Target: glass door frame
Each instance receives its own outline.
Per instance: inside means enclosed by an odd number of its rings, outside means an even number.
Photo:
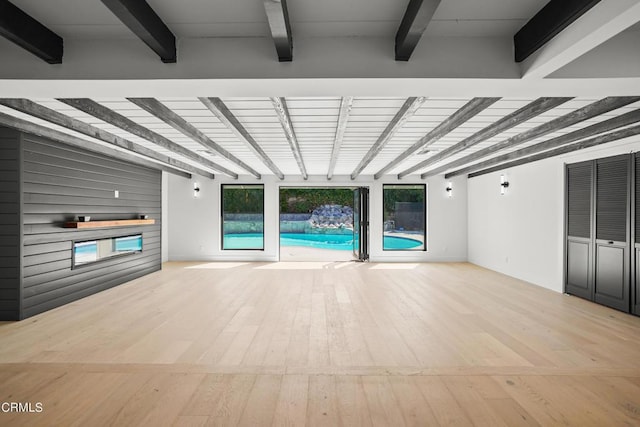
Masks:
[[[353,224],[353,238],[354,246],[353,250],[354,256],[358,261],[365,261],[369,259],[369,187],[359,187],[354,189],[354,207],[353,211],[354,215]]]

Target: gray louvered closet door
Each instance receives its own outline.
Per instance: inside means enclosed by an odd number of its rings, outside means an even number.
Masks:
[[[596,189],[595,212],[596,233],[595,240],[595,302],[624,311],[629,311],[630,295],[630,241],[629,237],[631,208],[630,203],[630,173],[631,167],[629,154],[614,157],[596,160],[596,172],[595,185]]]
[[[566,174],[567,182],[566,209],[567,213],[566,272],[565,292],[588,299],[593,300],[593,244],[592,239],[593,217],[592,213],[593,193],[593,161],[567,165]]]

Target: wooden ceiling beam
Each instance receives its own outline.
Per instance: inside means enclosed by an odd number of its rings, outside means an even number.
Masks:
[[[440,0],[410,0],[400,25],[397,31],[395,39],[395,61],[408,61],[410,57],[431,20],[436,10],[440,3]]]
[[[175,175],[190,179],[192,175],[169,165],[168,161],[163,163],[157,163],[143,158],[127,152],[104,146],[94,143],[89,143],[87,140],[74,136],[40,125],[0,112],[0,125],[6,126],[14,129],[58,142],[77,148],[105,155],[115,159],[121,160],[136,164],[156,170],[162,170]]]
[[[347,124],[350,112],[352,108],[353,101],[353,97],[342,97],[340,107],[338,120],[330,161],[327,174],[327,179],[330,180],[332,179],[336,163],[338,158]]]
[[[57,100],[114,126],[148,141],[172,152],[181,155],[194,161],[206,167],[231,176],[237,178],[237,174],[210,160],[182,146],[155,132],[104,106],[88,98],[66,98]]]
[[[20,112],[54,124],[70,130],[124,149],[169,165],[178,168],[209,178],[213,179],[214,175],[210,172],[173,158],[161,154],[155,151],[83,122],[26,99],[0,99],[0,104],[8,107]]]
[[[594,6],[602,0],[551,0],[535,15],[514,35],[515,59],[516,62],[522,62],[533,53],[541,47]]]
[[[429,146],[461,125],[494,103],[501,98],[474,98],[424,136],[400,155],[377,172],[374,176],[376,180],[380,178],[387,172],[401,163],[420,149],[425,149]]]
[[[517,166],[526,164],[545,159],[592,147],[616,141],[633,136],[640,135],[640,125],[638,125],[591,138],[544,152],[507,163],[491,168],[472,173],[467,177],[471,178]]]
[[[162,20],[145,0],[101,0],[104,5],[113,13],[138,37],[157,54],[164,63],[173,63],[177,62],[176,40],[174,35]]]
[[[287,140],[289,144],[302,176],[304,180],[308,180],[308,175],[297,138],[289,112],[285,98],[281,97],[272,97],[270,99],[283,129]]]
[[[422,178],[436,175],[456,167],[467,164],[499,151],[512,148],[537,138],[584,121],[624,106],[635,102],[640,101],[640,97],[607,97],[545,123],[500,142],[458,159],[422,174]]]
[[[154,98],[126,98],[131,102],[151,114],[163,121],[204,147],[217,153],[222,157],[248,172],[260,180],[261,174],[255,170],[215,142],[194,126],[189,123],[183,118],[156,99]]]
[[[378,138],[374,144],[365,155],[358,165],[351,174],[351,179],[355,180],[360,174],[382,150],[397,131],[411,118],[427,99],[426,97],[409,97],[398,111]]]
[[[286,0],[265,0],[263,1],[272,38],[274,42],[278,56],[279,62],[292,62],[293,47],[291,27],[288,12]]]
[[[246,144],[261,161],[280,179],[284,180],[284,174],[269,157],[250,133],[240,122],[221,99],[216,97],[206,98],[198,98],[218,119],[242,141]]]
[[[460,142],[438,153],[398,174],[399,179],[412,173],[418,171],[476,145],[505,131],[527,121],[536,116],[552,109],[572,99],[573,98],[539,98],[514,112],[493,123]]]
[[[531,48],[536,50],[529,53],[532,49],[519,49],[516,41],[515,51],[520,53],[518,59],[525,58],[520,64],[522,79],[531,81],[542,79],[561,69],[636,24],[640,21],[640,2],[631,0],[552,0],[543,10],[550,8],[549,13],[541,17],[537,26],[538,34],[531,34],[526,37],[541,41],[542,45],[534,44]],[[580,17],[576,20],[572,15],[573,11]],[[561,28],[554,28],[558,23]],[[569,80],[561,79],[563,83]],[[556,33],[555,29],[562,30]]]
[[[460,175],[467,174],[480,170],[486,170],[494,166],[543,151],[551,149],[600,134],[614,130],[640,122],[640,109],[637,109],[621,115],[557,137],[531,146],[495,157],[459,170],[454,171],[445,175],[445,179]]]
[[[0,34],[14,43],[50,64],[61,64],[63,56],[63,39],[38,21],[17,7],[7,0],[0,0]]]

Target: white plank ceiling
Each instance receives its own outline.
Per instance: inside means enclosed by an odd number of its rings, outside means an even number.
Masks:
[[[285,98],[305,165],[309,175],[327,176],[339,115],[341,98],[335,97],[318,98]],[[356,97],[349,115],[341,148],[338,154],[334,175],[350,175],[370,149],[405,102],[405,98],[364,98]],[[286,176],[301,176],[300,171],[270,98],[222,98],[223,101],[269,157]],[[418,110],[392,136],[384,147],[363,171],[361,175],[373,175],[467,103],[470,99],[427,98]],[[235,156],[263,175],[273,174],[259,157],[203,104],[196,98],[160,98],[159,101]],[[452,146],[533,101],[529,99],[502,98],[431,145],[428,153],[422,154],[418,151],[387,173],[395,175],[447,148]],[[242,176],[248,172],[232,162],[212,152],[168,124],[125,99],[101,98],[94,101]],[[597,99],[575,98],[548,111],[416,173],[422,173],[492,145],[595,102]],[[172,152],[56,100],[42,98],[31,101],[179,160],[206,169],[192,160]],[[535,144],[640,108],[639,101],[574,125],[556,131],[513,148],[501,151],[484,159]],[[1,105],[1,112],[47,127],[84,138],[90,144],[104,144],[100,142]]]

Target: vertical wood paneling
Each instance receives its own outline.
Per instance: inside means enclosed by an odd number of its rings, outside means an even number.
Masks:
[[[0,320],[17,320],[19,316],[20,292],[20,187],[19,133],[10,129],[0,128]]]
[[[157,270],[161,268],[160,232],[161,228],[161,172],[69,147],[27,134],[23,138],[23,211],[24,221],[23,316],[28,317],[117,285]],[[131,235],[142,232],[144,241],[143,253],[124,256],[72,269],[72,242],[108,237]],[[153,226],[123,227],[81,231],[63,228],[62,223],[75,219],[79,215],[90,215],[93,220],[124,219],[136,218],[141,213],[157,220]],[[119,198],[115,197],[115,190],[119,190]]]

